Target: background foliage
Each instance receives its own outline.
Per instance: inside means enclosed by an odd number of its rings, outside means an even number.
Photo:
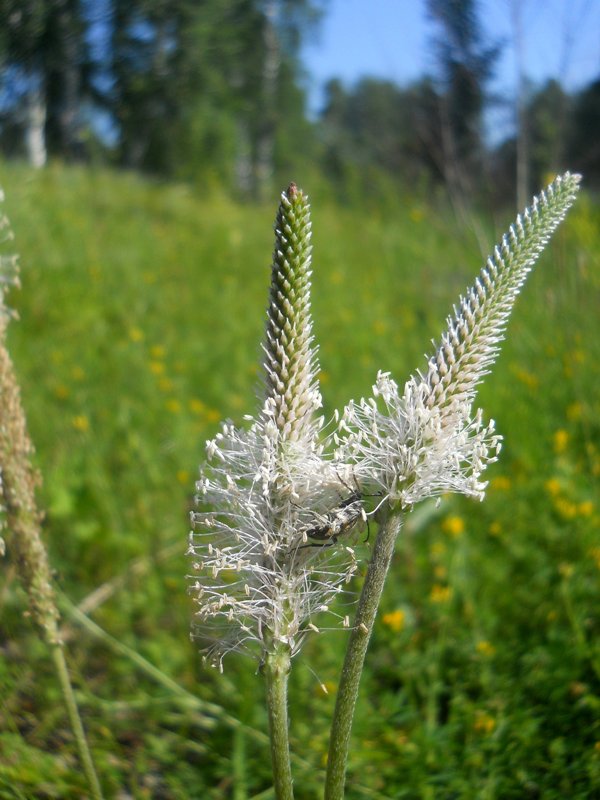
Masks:
[[[597,188],[599,172],[600,80],[570,94],[555,80],[538,87],[522,75],[517,97],[499,97],[491,89],[500,54],[510,43],[491,39],[481,24],[482,7],[476,0],[426,0],[432,35],[429,73],[409,86],[367,77],[349,87],[334,79],[326,88],[323,108],[308,115],[301,47],[315,32],[327,6],[326,0],[63,0],[0,0],[0,148],[7,156],[25,156],[40,167],[50,156],[84,163],[109,164],[190,182],[205,191],[219,185],[237,197],[267,198],[308,166],[326,177],[336,192],[350,201],[368,196],[380,199],[409,187],[447,186],[457,209],[479,203],[501,205],[518,194],[520,207],[544,181],[546,173],[579,170]],[[513,109],[514,131],[505,141],[491,143],[485,135],[486,112]],[[565,31],[565,50],[573,44]]]
[[[378,369],[390,370],[400,383],[419,365],[451,308],[513,216],[515,192],[530,194],[563,167],[584,171],[584,192],[530,279],[512,320],[501,358],[481,391],[481,404],[506,438],[500,462],[491,469],[488,496],[482,505],[449,497],[414,514],[401,539],[369,656],[353,739],[348,797],[585,800],[600,793],[599,526],[600,431],[598,310],[600,289],[598,178],[599,81],[571,96],[557,82],[527,90],[514,136],[493,149],[483,136],[483,115],[492,106],[489,85],[500,43],[485,40],[474,0],[429,3],[434,39],[431,74],[409,87],[367,78],[350,87],[332,80],[317,118],[307,116],[299,52],[326,5],[308,0],[101,0],[2,0],[0,9],[0,178],[21,259],[24,290],[11,296],[22,318],[8,332],[41,473],[46,539],[61,595],[70,666],[107,798],[265,798],[272,797],[264,705],[255,664],[232,655],[223,675],[204,668],[188,633],[192,606],[185,593],[187,516],[204,443],[224,417],[239,421],[254,408],[277,194],[293,178],[313,198],[315,332],[319,342],[326,415],[368,392]],[[47,653],[33,629],[9,547],[0,579],[0,798],[79,798],[87,793]],[[291,689],[292,742],[298,800],[320,796],[327,735],[346,634],[337,630],[310,638],[294,666]],[[339,602],[345,610],[361,578]]]

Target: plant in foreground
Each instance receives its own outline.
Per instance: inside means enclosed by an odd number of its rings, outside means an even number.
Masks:
[[[492,422],[484,423],[482,413],[472,409],[477,387],[494,362],[513,304],[530,269],[574,200],[580,177],[567,173],[549,186],[512,226],[447,321],[447,328],[424,370],[416,373],[401,390],[388,374],[379,373],[371,398],[347,405],[329,434],[324,433],[310,310],[310,224],[307,198],[293,184],[283,193],[275,225],[275,245],[264,348],[264,394],[258,414],[242,430],[227,422],[207,447],[207,459],[197,483],[199,508],[194,514],[189,548],[195,574],[192,589],[197,605],[194,633],[203,640],[209,661],[222,667],[223,656],[233,648],[256,652],[266,679],[276,796],[283,799],[293,797],[289,753],[286,688],[291,659],[310,630],[318,632],[314,615],[329,610],[331,601],[358,568],[351,535],[367,518],[364,501],[368,495],[378,499],[371,513],[380,524],[351,631],[332,724],[325,793],[327,799],[342,798],[351,725],[364,658],[402,518],[418,501],[452,491],[483,499],[486,484],[480,479],[487,465],[496,460],[501,444]]]
[[[12,362],[6,346],[6,332],[9,321],[14,315],[5,302],[6,288],[19,285],[17,260],[15,256],[0,256],[0,510],[3,526],[7,534],[7,551],[15,556],[20,577],[29,597],[31,615],[50,649],[73,732],[91,793],[94,798],[101,798],[102,794],[79,714],[66,663],[63,644],[58,629],[59,616],[47,553],[41,535],[41,514],[36,504],[35,491],[40,479],[31,462],[33,448],[29,437],[19,389]],[[6,217],[0,216],[0,244],[4,243],[12,238]],[[5,546],[4,541],[0,539],[3,555]]]

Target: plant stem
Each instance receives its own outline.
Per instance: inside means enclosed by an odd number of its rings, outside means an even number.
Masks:
[[[277,800],[293,800],[293,791],[290,761],[287,704],[287,686],[290,667],[290,653],[288,645],[278,644],[273,652],[265,655],[264,670],[266,682],[272,760],[275,795]]]
[[[366,575],[356,614],[355,623],[350,635],[337,695],[331,730],[325,790],[325,800],[343,800],[346,769],[351,730],[360,681],[366,654],[385,580],[392,558],[396,539],[402,524],[402,514],[398,512],[390,515],[381,526],[374,547],[373,553]]]
[[[103,795],[95,769],[81,720],[69,675],[63,648],[60,643],[56,643],[51,646],[52,657],[55,665],[71,726],[75,737],[80,759],[93,797],[97,800],[102,800]]]

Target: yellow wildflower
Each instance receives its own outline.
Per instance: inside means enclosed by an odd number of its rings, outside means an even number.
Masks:
[[[555,453],[560,454],[566,450],[569,439],[569,434],[566,430],[560,429],[555,432],[553,439],[554,443],[554,447]]]
[[[144,335],[143,331],[139,328],[135,327],[131,327],[129,330],[129,338],[134,342],[139,342],[144,339]]]
[[[479,640],[476,645],[476,650],[480,655],[488,657],[492,656],[496,652],[496,648],[487,640]]]
[[[75,429],[81,432],[86,432],[89,430],[90,426],[89,418],[85,415],[78,415],[72,418],[72,424]]]
[[[70,394],[69,388],[62,384],[58,384],[54,389],[54,393],[57,398],[63,400],[67,398]]]
[[[554,499],[554,508],[563,519],[571,520],[577,516],[578,510],[577,505],[573,502],[564,498],[558,498]]]
[[[440,603],[440,604],[448,602],[452,596],[452,588],[448,586],[443,586],[439,584],[434,584],[431,590],[430,595],[430,601],[434,603]]]
[[[488,713],[477,711],[473,728],[474,726],[475,731],[482,733],[489,734],[493,732],[496,726],[496,722]]]
[[[539,385],[539,379],[534,375],[519,367],[513,369],[516,378],[531,390],[536,390]]]
[[[545,486],[546,490],[549,494],[553,496],[557,496],[561,491],[561,486],[560,481],[556,478],[550,478],[545,482]]]
[[[162,375],[165,371],[165,364],[160,361],[156,361],[152,360],[154,361],[150,361],[150,371],[155,375]]]
[[[164,346],[160,345],[153,345],[150,349],[150,353],[152,358],[157,360],[164,359],[166,354],[166,350]]]
[[[384,614],[382,618],[383,623],[389,627],[393,631],[397,633],[403,629],[405,622],[405,615],[404,610],[398,609],[394,611]]]
[[[512,484],[511,480],[508,476],[504,476],[500,475],[495,477],[496,478],[491,479],[490,484],[491,488],[502,491],[506,491],[511,489]]]
[[[200,414],[204,412],[205,408],[205,404],[200,400],[193,397],[189,402],[189,408],[192,413],[196,414]]]
[[[447,516],[442,523],[442,529],[454,538],[458,538],[464,533],[465,527],[464,520],[458,516]]]
[[[594,503],[590,500],[582,502],[578,504],[578,512],[580,516],[588,517],[591,516],[594,510]]]

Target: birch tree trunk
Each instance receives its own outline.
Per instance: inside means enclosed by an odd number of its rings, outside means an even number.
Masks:
[[[42,89],[41,82],[37,77],[32,80],[32,89],[26,94],[26,118],[25,141],[27,155],[29,163],[36,168],[42,168],[47,163],[47,155],[45,133],[46,111],[46,104],[45,95]]]
[[[79,145],[79,132],[78,128],[79,120],[80,70],[78,61],[79,51],[79,45],[75,29],[74,13],[70,3],[64,2],[60,4],[57,16],[57,23],[60,46],[63,56],[60,71],[62,85],[61,90],[61,108],[59,114],[60,145],[63,154],[69,158],[76,158]]]

